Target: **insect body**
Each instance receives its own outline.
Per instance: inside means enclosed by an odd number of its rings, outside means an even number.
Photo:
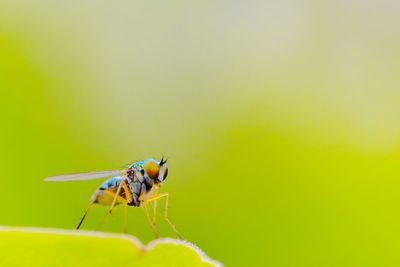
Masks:
[[[158,190],[161,184],[166,178],[168,174],[168,168],[165,159],[158,160],[151,158],[142,161],[137,161],[133,163],[125,170],[102,171],[70,174],[54,176],[46,178],[45,181],[65,181],[95,179],[110,176],[112,177],[101,184],[92,196],[89,204],[76,229],[79,229],[89,210],[95,204],[110,206],[109,211],[103,220],[100,225],[102,225],[108,214],[111,214],[114,207],[119,204],[125,205],[125,222],[124,230],[127,231],[127,206],[144,207],[146,217],[150,224],[155,235],[159,236],[156,228],[157,200],[161,198],[165,198],[165,203],[164,218],[179,237],[181,237],[175,227],[168,218],[168,193],[164,193],[158,194]],[[149,202],[153,204],[154,213],[152,219],[149,214],[148,207]]]

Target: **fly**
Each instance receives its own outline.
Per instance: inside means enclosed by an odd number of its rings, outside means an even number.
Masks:
[[[168,216],[168,207],[169,193],[158,193],[158,190],[167,177],[168,173],[167,161],[163,158],[159,161],[153,158],[149,158],[142,161],[136,161],[129,165],[127,169],[121,170],[99,171],[68,174],[53,176],[45,178],[44,181],[54,181],[59,182],[64,181],[85,180],[111,177],[100,185],[91,197],[90,202],[85,210],[83,215],[76,228],[80,228],[91,207],[96,204],[104,205],[110,207],[107,213],[99,224],[98,229],[102,226],[110,213],[111,215],[113,210],[118,204],[123,204],[125,208],[124,225],[124,232],[128,232],[127,208],[130,206],[139,207],[143,207],[145,212],[146,218],[150,225],[155,236],[158,237],[159,235],[157,228],[157,200],[165,197],[164,219],[169,225],[178,237],[182,238],[175,226],[170,220]],[[153,203],[153,216],[151,217],[149,211],[149,204]]]

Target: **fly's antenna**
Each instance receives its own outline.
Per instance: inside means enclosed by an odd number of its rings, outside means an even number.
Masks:
[[[162,166],[166,163],[168,159],[164,159],[164,156],[163,156],[160,161],[159,165]]]

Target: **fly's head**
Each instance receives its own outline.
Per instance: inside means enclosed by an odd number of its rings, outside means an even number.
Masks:
[[[167,160],[163,158],[159,161],[156,160],[152,158],[150,158],[144,161],[144,171],[150,179],[152,179],[154,184],[158,185],[159,184],[163,182],[166,178],[168,174],[168,170],[167,163],[166,165]]]

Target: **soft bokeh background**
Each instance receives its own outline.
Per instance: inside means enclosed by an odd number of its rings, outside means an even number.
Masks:
[[[0,117],[1,225],[20,225],[71,229],[75,226],[99,181],[60,183],[43,183],[43,177],[63,173],[118,168],[134,160],[165,155],[169,157],[170,175],[163,189],[171,194],[170,217],[187,239],[201,247],[210,256],[229,266],[399,266],[400,140],[400,28],[399,1],[333,1],[329,2],[291,1],[44,1],[1,1],[0,6]],[[132,208],[130,212],[130,232],[147,242],[153,238],[141,210]],[[122,209],[117,209],[105,230],[119,232],[122,228]],[[83,228],[93,229],[106,210],[98,206],[89,216]],[[162,222],[161,229],[165,235],[174,236]]]

